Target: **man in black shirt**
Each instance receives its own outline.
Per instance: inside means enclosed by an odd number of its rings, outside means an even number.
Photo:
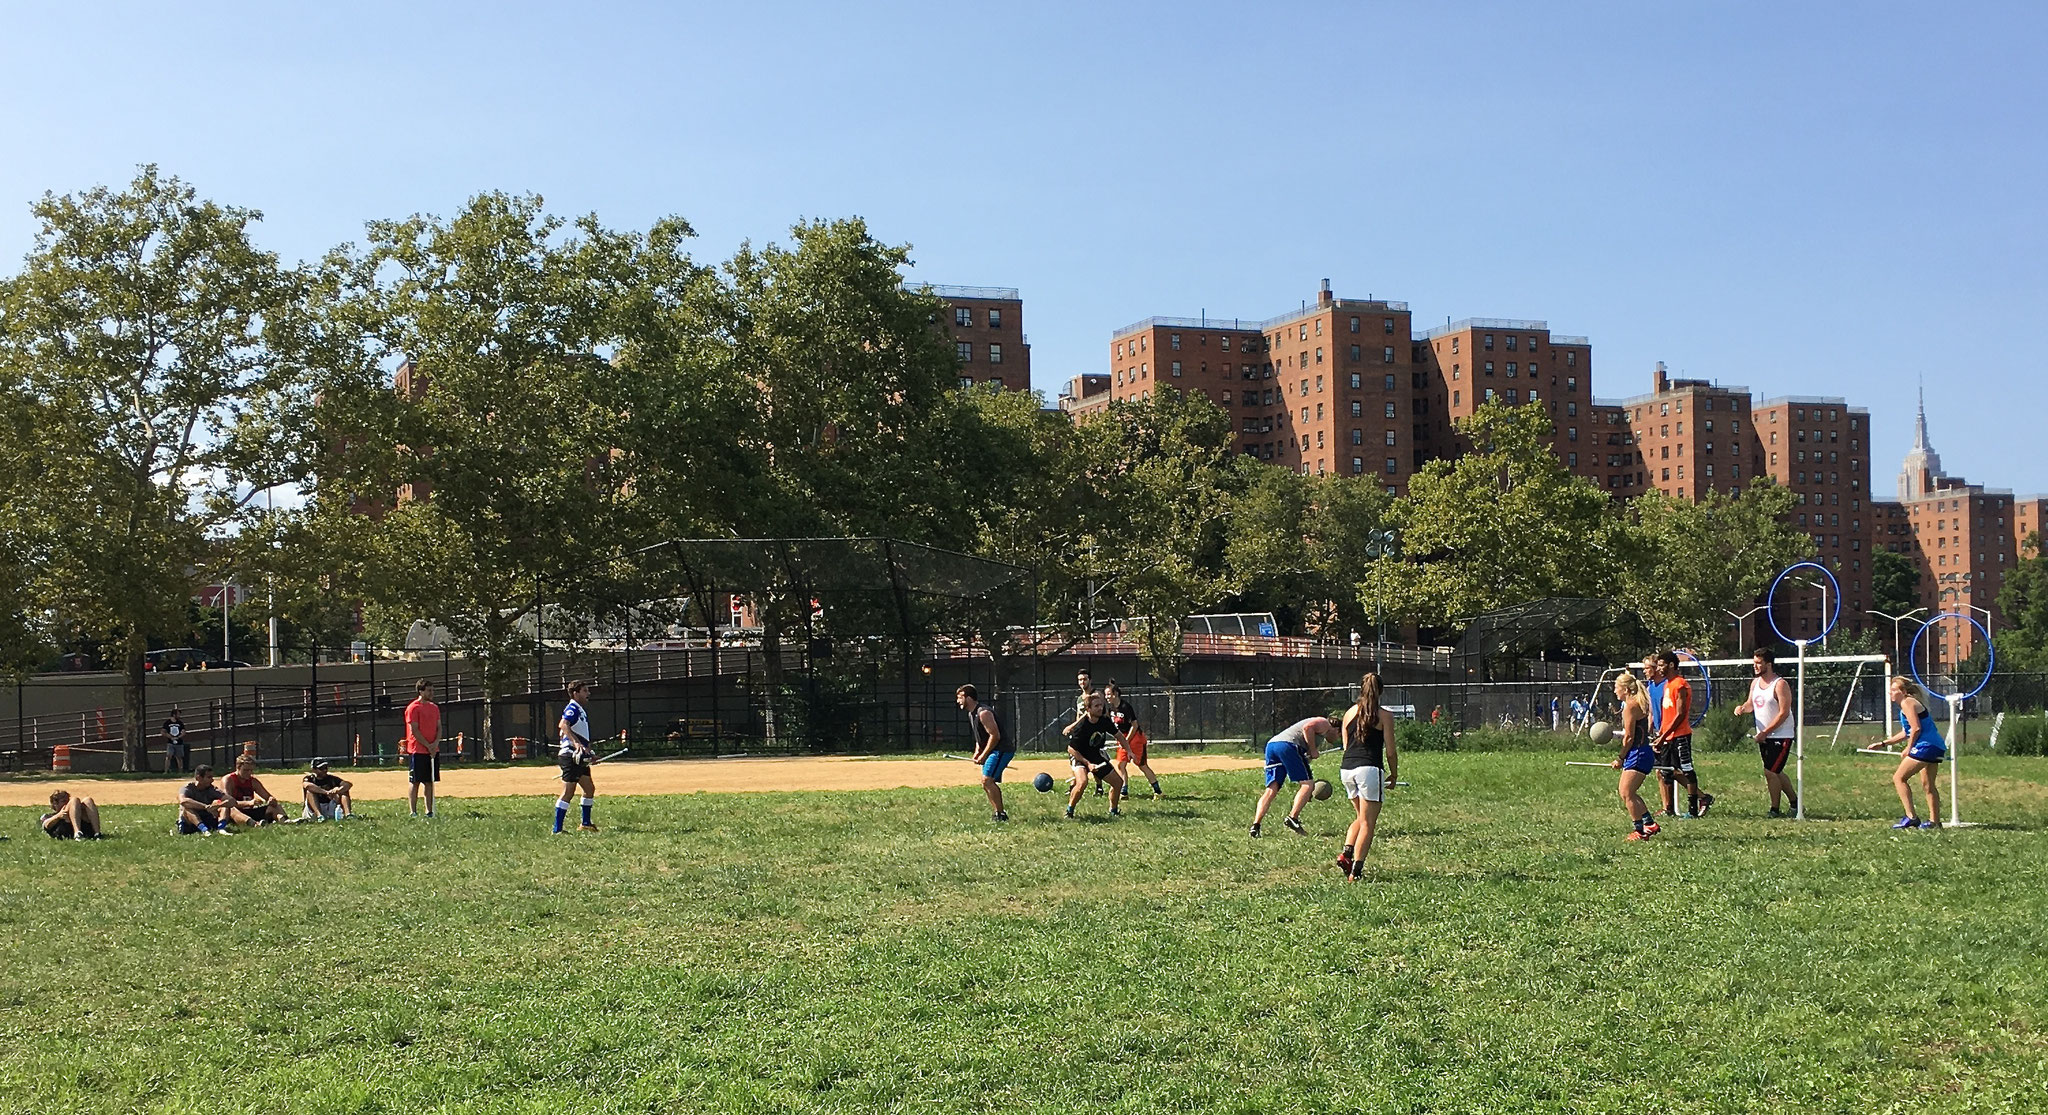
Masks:
[[[1063,730],[1068,742],[1068,752],[1076,770],[1076,775],[1070,794],[1065,816],[1072,817],[1076,806],[1085,792],[1091,775],[1109,784],[1109,814],[1120,817],[1120,805],[1125,782],[1103,750],[1117,739],[1115,727],[1106,710],[1101,693],[1090,693],[1075,721]]]
[[[179,799],[179,812],[176,830],[178,834],[232,835],[233,831],[226,826],[225,813],[230,803],[226,794],[215,785],[211,767],[202,763],[194,772],[194,780],[181,789]]]
[[[311,771],[302,779],[302,794],[307,818],[339,820],[352,816],[352,783],[331,773],[328,760],[315,758],[311,765]]]
[[[184,727],[178,708],[174,706],[164,724],[162,730],[165,741],[166,765],[165,774],[174,770],[182,772],[189,768],[189,745],[184,737]]]

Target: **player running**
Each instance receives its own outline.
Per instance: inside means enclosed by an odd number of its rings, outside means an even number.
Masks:
[[[1656,755],[1648,744],[1650,708],[1642,683],[1625,670],[1613,681],[1614,693],[1621,706],[1621,754],[1610,766],[1619,771],[1618,794],[1633,826],[1626,839],[1630,841],[1644,841],[1662,831],[1639,794],[1641,783],[1657,766]]]
[[[1755,738],[1758,744],[1771,804],[1768,817],[1785,817],[1780,807],[1781,797],[1789,800],[1790,813],[1799,813],[1799,803],[1793,783],[1783,772],[1794,749],[1793,698],[1789,682],[1775,671],[1775,651],[1760,646],[1753,653],[1753,679],[1748,700],[1734,710],[1735,714],[1752,713],[1756,724]]]
[[[1148,738],[1136,719],[1134,709],[1115,683],[1109,683],[1104,689],[1105,703],[1116,731],[1119,746],[1116,755],[1116,768],[1128,787],[1129,780],[1128,767],[1135,764],[1152,787],[1154,801],[1164,798],[1158,777],[1149,766],[1147,759]]]
[[[553,833],[562,834],[570,805],[569,796],[572,788],[581,788],[581,823],[578,831],[598,832],[592,820],[595,792],[590,766],[595,753],[591,744],[588,714],[582,703],[589,695],[590,683],[579,680],[571,683],[566,690],[568,699],[558,723],[559,745],[558,763],[560,767],[562,788],[555,806]]]
[[[1353,884],[1362,878],[1365,861],[1373,841],[1385,787],[1397,781],[1398,757],[1392,713],[1379,704],[1383,686],[1376,672],[1363,675],[1359,697],[1345,714],[1342,726],[1343,749],[1340,764],[1340,781],[1356,812],[1335,865]]]
[[[1309,765],[1319,754],[1317,740],[1341,743],[1341,730],[1328,717],[1314,716],[1297,722],[1273,737],[1265,748],[1265,787],[1260,797],[1250,829],[1251,838],[1260,838],[1263,819],[1286,782],[1290,779],[1300,784],[1289,813],[1283,822],[1286,827],[1302,836],[1307,834],[1299,819],[1300,814],[1313,792],[1313,776]]]
[[[1904,809],[1904,816],[1891,826],[1895,829],[1940,829],[1941,803],[1937,774],[1939,765],[1947,756],[1947,747],[1932,716],[1928,712],[1916,686],[1903,675],[1893,675],[1890,684],[1891,696],[1898,709],[1902,729],[1880,743],[1879,748],[1887,748],[1896,743],[1906,743],[1905,755],[1893,776],[1893,782]],[[1915,816],[1911,780],[1915,773],[1921,773],[1928,804],[1928,813],[1925,820]]]
[[[1688,809],[1685,815],[1690,818],[1704,817],[1715,801],[1714,797],[1701,791],[1693,762],[1692,693],[1688,679],[1681,675],[1677,654],[1671,650],[1660,650],[1653,657],[1663,683],[1661,729],[1652,738],[1652,746],[1663,759],[1659,772],[1661,794],[1666,814],[1672,814],[1675,800],[1674,783],[1688,788]]]
[[[1062,730],[1068,742],[1067,751],[1077,771],[1064,814],[1071,819],[1075,814],[1075,808],[1085,793],[1090,775],[1109,783],[1109,816],[1121,816],[1119,807],[1125,784],[1123,777],[1104,753],[1104,747],[1116,737],[1114,723],[1107,713],[1103,695],[1091,692],[1084,698],[1085,704],[1073,723]]]
[[[1001,730],[994,705],[979,702],[975,686],[963,683],[956,691],[956,703],[967,715],[975,743],[972,759],[981,765],[983,788],[992,808],[992,821],[1004,822],[1009,819],[1004,807],[1001,785],[1002,774],[1014,757],[1016,747]]]

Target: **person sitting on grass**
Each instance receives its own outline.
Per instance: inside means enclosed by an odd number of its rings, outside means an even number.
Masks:
[[[178,803],[180,808],[176,828],[178,834],[233,835],[232,830],[228,828],[225,814],[230,804],[227,795],[215,785],[211,765],[201,764],[194,771],[194,779],[181,789]]]
[[[49,800],[52,811],[42,817],[41,824],[46,834],[54,839],[95,840],[104,837],[96,802],[89,797],[75,796],[62,789],[51,792]]]
[[[1905,812],[1903,817],[1891,827],[1898,829],[1940,829],[1941,800],[1937,774],[1940,763],[1947,757],[1946,743],[1922,699],[1918,688],[1903,675],[1893,675],[1890,684],[1890,695],[1898,710],[1902,729],[1878,744],[1881,749],[1900,743],[1906,744],[1905,754],[1893,775],[1893,783]],[[1921,774],[1928,805],[1928,814],[1924,819],[1915,815],[1911,779],[1915,773]]]
[[[302,780],[302,793],[306,817],[325,820],[338,820],[352,816],[352,783],[331,773],[328,760],[317,758],[312,761],[311,770]]]
[[[229,820],[239,824],[258,825],[279,822],[285,819],[285,811],[256,775],[256,764],[253,756],[245,754],[237,758],[234,770],[222,780],[222,788],[229,800]]]

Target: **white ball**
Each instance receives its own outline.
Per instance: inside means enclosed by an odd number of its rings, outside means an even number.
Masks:
[[[1602,744],[1609,742],[1613,736],[1613,729],[1611,723],[1604,721],[1596,721],[1590,726],[1589,737],[1593,743]]]

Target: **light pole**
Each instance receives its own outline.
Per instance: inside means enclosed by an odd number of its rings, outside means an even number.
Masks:
[[[1920,607],[1898,616],[1867,608],[1865,612],[1892,621],[1894,626],[1893,662],[1905,665],[1907,673],[1912,672],[1913,664],[1909,661],[1905,661],[1907,649],[1901,642],[1899,626],[1902,622],[1913,619],[1919,613],[1927,611],[1926,607]],[[1891,724],[1893,711],[1889,682],[1888,678],[1885,696],[1886,717],[1885,722],[1887,727]],[[1894,665],[1888,668],[1895,674],[1900,673]],[[1914,620],[1925,628],[1925,621]]]
[[[1749,617],[1768,608],[1769,603],[1759,605],[1741,613],[1737,613],[1731,610],[1723,609],[1724,613],[1732,616],[1738,635],[1738,658],[1742,655],[1744,647],[1745,623]]]
[[[1820,640],[1824,649],[1828,646],[1828,630],[1829,632],[1828,588],[1826,584],[1801,578],[1802,582],[1820,590],[1822,602],[1820,621],[1823,625],[1823,629]]]

